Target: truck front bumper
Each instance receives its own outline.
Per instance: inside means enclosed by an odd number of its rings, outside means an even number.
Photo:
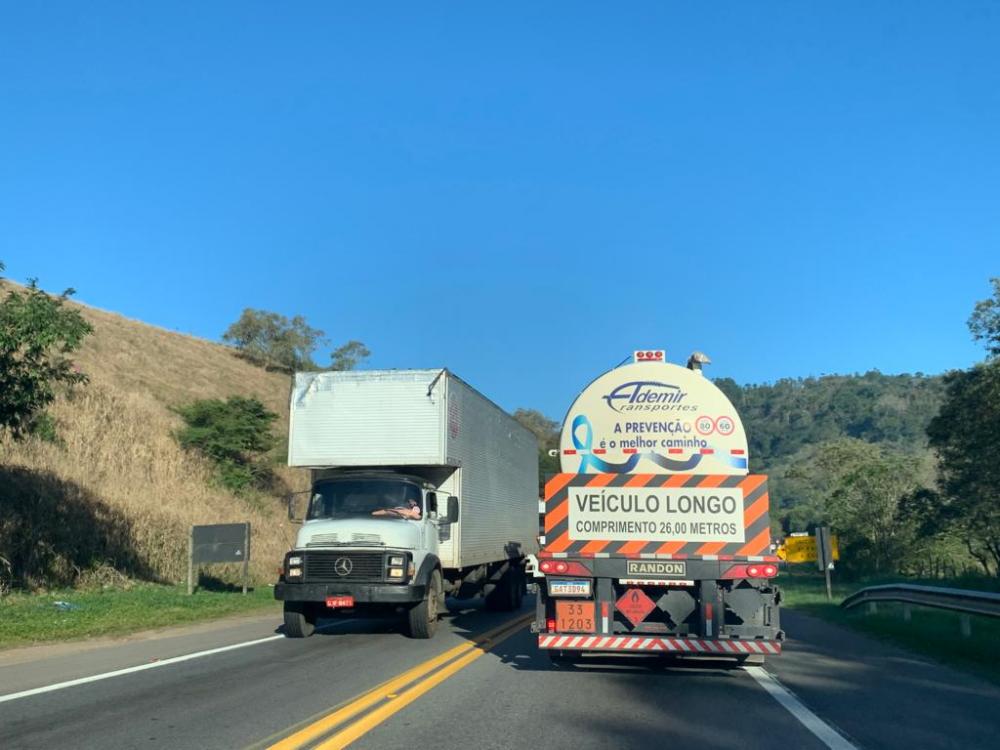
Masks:
[[[414,604],[424,599],[426,595],[426,585],[408,584],[361,584],[339,583],[294,583],[280,582],[275,585],[274,592],[275,599],[283,601],[325,603],[327,596],[352,595],[356,604],[388,604],[399,605]]]

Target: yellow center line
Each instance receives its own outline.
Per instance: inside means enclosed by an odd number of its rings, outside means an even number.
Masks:
[[[435,687],[485,654],[492,648],[520,631],[534,617],[530,616],[511,623],[509,628],[488,641],[476,644],[472,652],[465,655],[417,683],[394,699],[367,714],[315,747],[315,750],[341,750],[408,705],[427,693]]]
[[[461,644],[406,671],[395,678],[359,695],[341,708],[325,716],[311,724],[268,747],[268,750],[295,750],[315,740],[366,709],[386,699],[388,695],[395,694],[411,683],[462,654],[473,649],[515,626],[524,626],[534,615],[526,615],[492,629],[476,637],[472,641]],[[477,656],[483,653],[477,651]]]

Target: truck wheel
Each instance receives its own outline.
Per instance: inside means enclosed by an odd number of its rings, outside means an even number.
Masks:
[[[285,602],[283,607],[284,619],[284,635],[291,638],[303,638],[311,636],[315,631],[316,615],[310,604],[298,602]]]
[[[515,568],[511,567],[502,577],[494,589],[486,598],[486,608],[491,611],[512,611],[520,608],[523,597],[523,585]]]
[[[417,639],[429,639],[435,634],[438,624],[439,604],[443,587],[440,571],[434,570],[431,576],[425,597],[422,601],[408,610],[407,617],[407,628],[409,637]]]

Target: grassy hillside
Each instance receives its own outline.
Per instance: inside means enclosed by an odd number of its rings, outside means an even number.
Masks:
[[[59,445],[33,439],[21,444],[0,443],[0,552],[21,575],[22,583],[53,585],[75,583],[106,565],[135,577],[177,582],[186,574],[187,530],[191,524],[248,521],[252,522],[252,571],[258,580],[269,580],[293,538],[279,495],[241,498],[213,485],[211,469],[204,461],[180,449],[172,434],[181,422],[170,407],[201,398],[254,395],[280,416],[275,428],[283,433],[287,426],[289,376],[250,365],[221,345],[161,329],[96,309],[80,306],[95,331],[75,358],[91,381],[50,409],[58,424]],[[300,488],[305,478],[285,467],[276,470],[282,483]]]

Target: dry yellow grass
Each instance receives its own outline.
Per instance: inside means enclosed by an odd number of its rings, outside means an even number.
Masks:
[[[294,537],[280,497],[242,498],[212,484],[210,465],[180,448],[172,435],[181,422],[169,407],[203,398],[223,398],[233,395],[255,396],[279,415],[274,428],[283,434],[287,428],[289,377],[249,364],[221,345],[155,327],[83,305],[79,307],[95,330],[74,358],[91,382],[58,401],[50,411],[57,421],[60,446],[32,439],[20,444],[0,443],[0,500],[18,498],[21,518],[0,518],[0,550],[28,556],[21,563],[45,560],[59,582],[71,581],[87,566],[106,561],[133,574],[178,581],[186,574],[187,530],[192,524],[250,521],[253,529],[251,569],[256,580],[269,582]],[[307,482],[303,472],[280,468],[278,474],[291,488],[301,489]]]

